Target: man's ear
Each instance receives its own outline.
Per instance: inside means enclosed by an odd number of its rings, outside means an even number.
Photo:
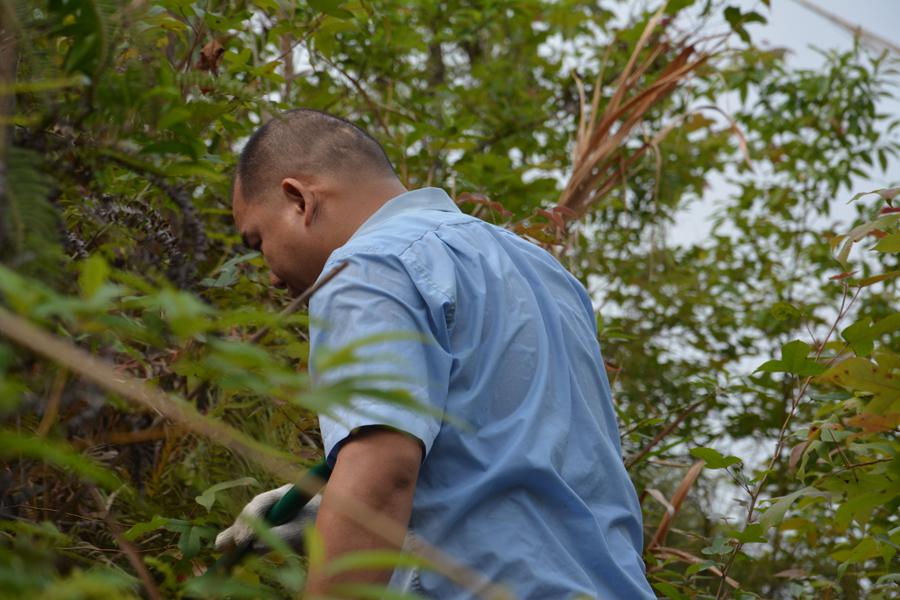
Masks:
[[[298,179],[287,177],[282,180],[281,185],[282,191],[286,199],[293,204],[303,217],[306,226],[310,225],[317,212],[318,206],[318,199],[316,194],[308,184]]]

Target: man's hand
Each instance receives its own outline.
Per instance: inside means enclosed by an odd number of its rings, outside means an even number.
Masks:
[[[255,536],[255,532],[248,522],[248,518],[262,520],[274,504],[291,488],[293,484],[287,484],[279,488],[262,493],[254,497],[243,509],[233,524],[218,534],[215,541],[215,550],[223,551],[231,547],[240,545]],[[283,540],[292,548],[299,553],[303,552],[304,529],[316,520],[318,510],[322,497],[318,494],[307,504],[293,520],[272,528],[271,532]],[[262,552],[268,549],[261,541],[257,540],[253,545],[253,551]]]
[[[419,440],[402,432],[380,427],[366,427],[346,441],[340,450],[319,511],[316,525],[325,547],[326,561],[350,552],[381,549],[400,550],[401,541],[387,541],[376,535],[339,510],[340,498],[353,498],[404,527],[408,526],[416,483],[423,456],[423,449]],[[362,583],[385,584],[390,580],[391,571],[368,571],[344,572],[332,578],[325,578],[322,573],[311,572],[307,592],[309,596],[316,594],[326,595],[332,585],[343,583]]]

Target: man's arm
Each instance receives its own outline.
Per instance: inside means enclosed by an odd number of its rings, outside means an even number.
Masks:
[[[398,550],[401,542],[391,543],[374,534],[341,511],[335,498],[353,498],[405,528],[409,521],[417,478],[423,454],[420,440],[404,433],[381,427],[366,427],[349,438],[340,449],[319,510],[316,525],[325,547],[326,561],[350,552],[365,550],[385,549]],[[391,576],[391,571],[377,571],[370,570],[343,573],[327,580],[322,573],[311,572],[307,589],[308,596],[326,595],[330,585],[344,583],[363,583],[386,584]]]

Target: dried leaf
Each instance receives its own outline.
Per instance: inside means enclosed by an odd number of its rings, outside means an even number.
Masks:
[[[675,507],[670,503],[662,493],[662,492],[657,489],[653,488],[647,488],[645,491],[652,497],[665,507],[667,512],[670,516],[674,516],[676,511]]]
[[[200,50],[200,54],[196,66],[196,70],[208,71],[214,74],[218,73],[219,65],[224,54],[225,50],[222,44],[213,38]]]
[[[900,412],[893,412],[882,415],[864,412],[844,420],[846,425],[859,428],[868,433],[880,433],[892,431],[900,425]]]
[[[808,573],[802,569],[796,568],[790,568],[781,571],[775,574],[775,577],[778,577],[792,579],[801,579],[809,577],[809,573]]]

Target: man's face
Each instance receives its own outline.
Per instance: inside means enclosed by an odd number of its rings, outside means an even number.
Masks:
[[[237,230],[248,247],[261,251],[270,270],[270,280],[273,285],[285,285],[295,294],[309,287],[321,273],[327,253],[323,254],[323,249],[305,219],[305,206],[275,189],[264,197],[248,199],[243,197],[239,179],[235,185],[233,200],[233,214]]]

